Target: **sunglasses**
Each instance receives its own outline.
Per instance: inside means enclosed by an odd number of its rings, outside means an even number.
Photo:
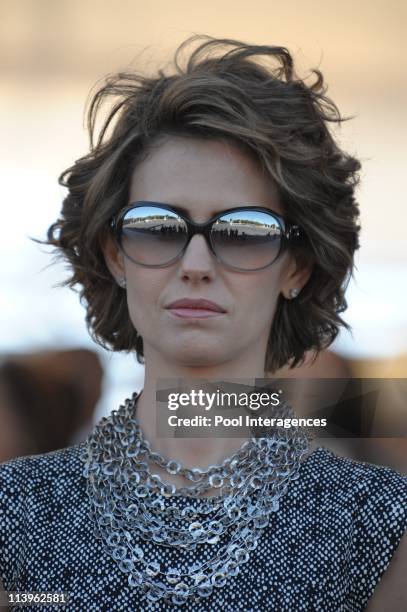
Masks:
[[[151,268],[169,266],[183,256],[193,235],[199,234],[204,236],[209,248],[217,261],[233,269],[241,271],[252,271],[261,270],[273,264],[290,241],[297,239],[300,235],[300,228],[287,222],[279,215],[268,208],[243,206],[224,210],[204,223],[195,223],[174,206],[155,202],[139,201],[131,204],[119,212],[117,216],[111,220],[111,227],[120,250],[134,263]]]

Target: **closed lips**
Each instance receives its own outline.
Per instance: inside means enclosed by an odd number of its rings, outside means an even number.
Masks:
[[[208,310],[222,313],[226,312],[222,307],[215,303],[211,301],[203,299],[182,299],[173,302],[166,306],[167,309],[183,308],[187,309]]]

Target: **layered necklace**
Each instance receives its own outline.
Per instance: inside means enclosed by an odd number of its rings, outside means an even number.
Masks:
[[[152,451],[135,417],[136,405],[139,394],[135,393],[120,408],[98,423],[84,445],[81,453],[90,504],[90,513],[96,537],[100,539],[106,553],[116,561],[120,570],[126,574],[130,586],[139,589],[150,602],[163,599],[177,605],[209,597],[215,590],[224,586],[230,578],[236,576],[255,548],[273,513],[278,510],[280,498],[285,494],[290,481],[298,479],[301,459],[309,449],[309,435],[299,428],[276,428],[269,437],[253,438],[245,442],[238,452],[224,460],[222,464],[211,466],[205,470],[184,467],[179,462],[165,459],[160,453]],[[169,548],[176,552],[178,566],[165,566],[165,549],[158,558],[148,558],[146,543]],[[185,478],[186,486],[177,488],[154,472],[154,465]],[[291,407],[281,403],[279,410],[284,412],[284,417],[293,415]],[[193,550],[197,560],[191,564],[187,558],[183,563],[181,558]],[[218,494],[205,498],[201,494],[215,489]]]

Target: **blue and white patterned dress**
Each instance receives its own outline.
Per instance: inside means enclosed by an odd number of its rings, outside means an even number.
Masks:
[[[95,537],[89,514],[90,506],[80,454],[86,442],[59,451],[15,459],[0,465],[0,575],[7,591],[69,593],[70,599],[68,607],[39,605],[24,610],[114,611],[181,610],[200,612],[272,611],[277,612],[315,611],[330,612],[363,610],[391,559],[406,529],[407,478],[393,470],[340,457],[323,447],[318,447],[301,463],[299,479],[291,482],[277,512],[272,513],[270,523],[240,573],[199,603],[191,602],[178,607],[164,601],[148,604],[138,588],[129,586],[126,574],[119,569],[116,561],[104,552],[101,541]],[[178,551],[143,542],[144,549],[151,557],[176,567]],[[193,552],[184,551],[189,557],[190,564],[194,563]],[[180,497],[179,503],[191,505],[191,501]]]

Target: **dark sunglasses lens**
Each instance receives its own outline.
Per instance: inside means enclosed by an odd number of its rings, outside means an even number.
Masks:
[[[134,262],[146,265],[165,265],[177,257],[187,242],[187,227],[185,221],[174,212],[167,209],[145,205],[136,207],[127,211],[123,219],[120,240],[123,251]]]
[[[246,210],[227,213],[218,219],[212,227],[211,239],[214,250],[218,257],[225,263],[243,270],[255,270],[273,263],[279,254],[282,236],[282,228],[277,218],[270,214],[264,212]]]

